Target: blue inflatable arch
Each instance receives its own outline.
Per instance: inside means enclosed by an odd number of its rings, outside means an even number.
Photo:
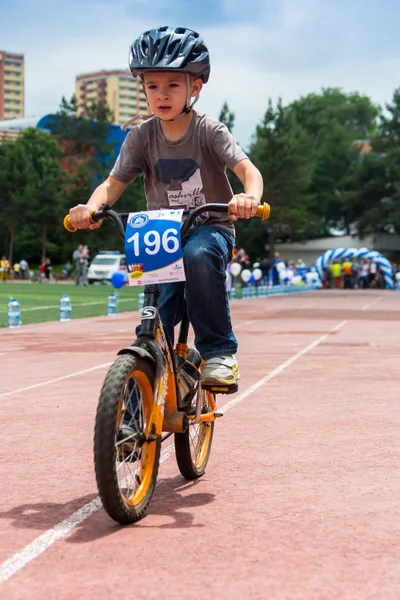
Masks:
[[[348,258],[361,258],[375,262],[380,268],[385,280],[386,288],[393,289],[393,281],[392,266],[386,257],[376,251],[365,248],[339,248],[334,250],[328,250],[317,259],[315,267],[320,278],[322,281],[323,275],[323,271],[328,263],[334,260]]]

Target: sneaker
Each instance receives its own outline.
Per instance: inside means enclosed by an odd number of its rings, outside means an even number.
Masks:
[[[239,381],[240,375],[237,363],[235,356],[226,356],[214,357],[206,361],[206,363],[202,371],[201,380],[202,385],[223,385],[221,384],[230,385],[235,384],[238,379]]]

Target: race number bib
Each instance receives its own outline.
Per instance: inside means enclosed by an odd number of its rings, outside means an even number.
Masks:
[[[185,281],[180,234],[183,210],[162,209],[136,213],[130,213],[128,218],[125,236],[125,254],[127,262],[129,286]]]

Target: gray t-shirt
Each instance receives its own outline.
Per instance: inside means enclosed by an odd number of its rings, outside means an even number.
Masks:
[[[227,203],[231,200],[233,193],[226,174],[226,167],[231,169],[239,162],[248,157],[238,145],[226,126],[213,118],[193,111],[193,117],[188,130],[178,141],[171,142],[166,139],[162,131],[159,120],[155,117],[133,128],[126,137],[115,165],[109,175],[127,184],[144,171],[144,183],[148,209],[169,208],[180,208],[189,209],[205,203]],[[201,221],[206,221],[207,225],[217,225],[227,230],[234,235],[235,231],[229,216],[221,213],[211,212]]]

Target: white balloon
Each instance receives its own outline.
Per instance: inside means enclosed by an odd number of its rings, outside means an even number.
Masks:
[[[285,263],[283,261],[279,262],[276,266],[276,267],[278,271],[279,272],[280,272],[285,269],[286,269],[286,267]]]
[[[260,262],[255,262],[253,265],[253,269],[259,268],[260,266]],[[254,271],[253,272],[254,274]]]
[[[396,280],[399,281],[400,281],[400,272],[397,272],[395,275]]]
[[[230,271],[232,275],[236,277],[241,272],[242,268],[240,264],[238,263],[232,263],[230,267]]]
[[[255,268],[253,271],[253,275],[255,280],[257,281],[261,279],[262,277],[262,270],[258,268]]]
[[[306,279],[308,284],[312,283],[312,282],[314,278],[313,274],[309,272],[307,273],[306,274]]]
[[[241,273],[241,278],[243,282],[247,283],[249,280],[251,276],[251,271],[248,269],[244,269]]]
[[[287,275],[287,273],[286,269],[281,269],[283,270],[279,270],[279,277],[282,282],[286,277]]]
[[[297,275],[294,275],[292,278],[291,282],[295,285],[297,285],[301,283],[301,276]]]

